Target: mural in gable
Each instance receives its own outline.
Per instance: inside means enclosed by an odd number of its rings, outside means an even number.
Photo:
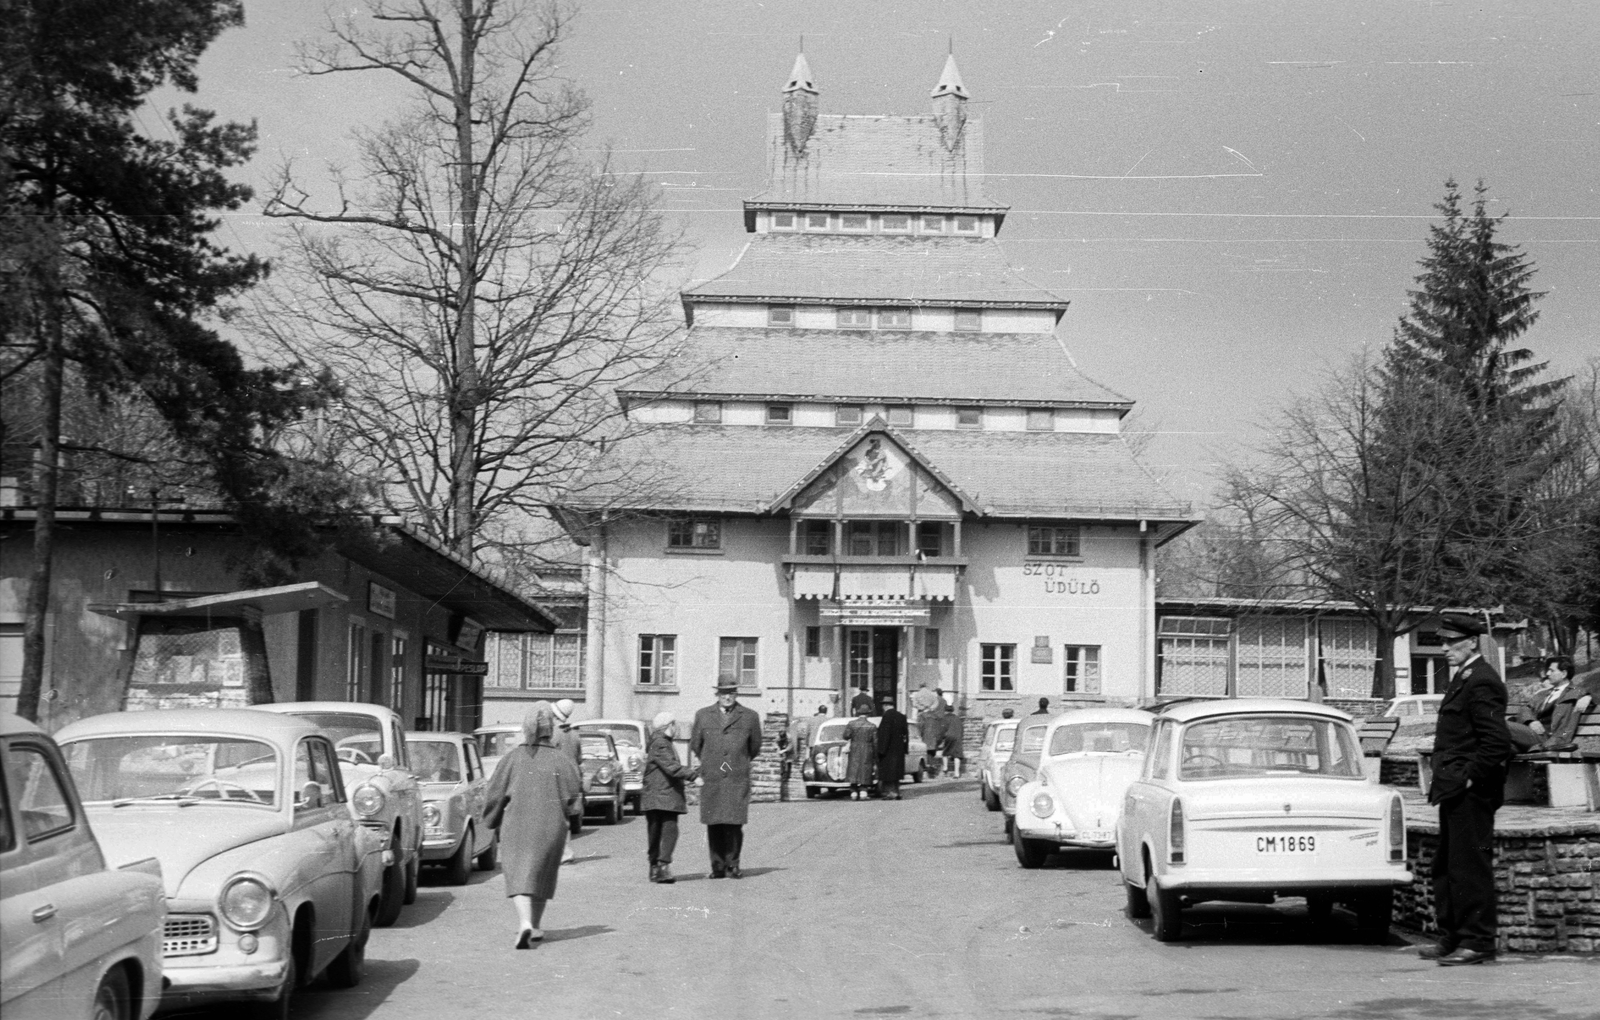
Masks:
[[[944,487],[921,471],[908,454],[888,437],[880,434],[869,434],[820,474],[794,501],[793,510],[852,516],[910,515],[952,518],[960,516],[960,505]]]

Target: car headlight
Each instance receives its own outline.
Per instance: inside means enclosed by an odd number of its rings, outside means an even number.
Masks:
[[[432,828],[442,827],[443,815],[437,802],[429,802],[423,805],[422,815],[425,826]]]
[[[615,774],[610,764],[601,766],[596,775],[596,781],[601,784],[606,784],[611,782]]]
[[[1006,786],[1008,793],[1014,797],[1026,782],[1024,778],[1020,776],[1013,776],[1007,781]]]
[[[825,751],[819,750],[813,754],[813,760],[820,765],[824,763],[826,759],[826,755]]]
[[[639,769],[641,764],[640,756],[636,754],[630,754],[627,761],[627,767],[629,771],[635,771]]]
[[[219,911],[225,920],[236,929],[248,931],[262,927],[271,915],[275,894],[265,881],[254,876],[242,875],[234,878],[225,885],[218,899]]]
[[[1032,798],[1031,809],[1034,815],[1039,818],[1047,818],[1054,812],[1054,803],[1051,795],[1044,792],[1039,792]]]
[[[386,797],[382,790],[370,784],[362,784],[352,795],[351,802],[358,813],[365,817],[371,817],[380,813],[384,808],[386,801]]]

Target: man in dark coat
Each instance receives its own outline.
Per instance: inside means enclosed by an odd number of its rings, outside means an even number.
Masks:
[[[751,789],[751,763],[763,747],[761,725],[757,713],[737,703],[737,679],[723,677],[716,686],[717,703],[696,712],[690,740],[690,750],[698,759],[703,784],[699,805],[700,821],[707,826],[712,878],[742,878],[740,860]]]
[[[879,794],[882,799],[902,800],[899,788],[906,764],[906,757],[909,751],[909,727],[907,717],[891,704],[883,712],[876,733],[876,751]]]
[[[1486,629],[1472,617],[1448,613],[1438,627],[1454,674],[1439,708],[1433,752],[1433,774],[1428,796],[1439,812],[1439,843],[1433,862],[1434,904],[1441,941],[1420,951],[1421,956],[1447,966],[1482,963],[1496,954],[1497,924],[1493,862],[1494,814],[1502,802],[1507,763],[1513,751],[1506,722],[1507,690],[1499,675],[1478,653],[1478,638]]]
[[[876,702],[872,694],[863,686],[858,689],[851,701],[850,710],[853,718],[864,705],[868,710],[869,715],[877,714]]]

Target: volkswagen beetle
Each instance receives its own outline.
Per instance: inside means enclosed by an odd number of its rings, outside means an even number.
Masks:
[[[253,709],[295,716],[310,721],[333,740],[343,767],[350,806],[357,820],[384,840],[384,870],[382,900],[376,924],[387,927],[397,921],[403,905],[416,901],[422,846],[422,802],[419,784],[410,769],[400,716],[389,708],[375,704],[344,702],[294,702],[257,705]]]
[[[92,717],[66,726],[56,734],[95,831],[113,865],[153,857],[160,861],[168,910],[163,929],[162,952],[167,987],[163,1010],[230,1001],[256,1004],[268,1016],[287,1017],[292,992],[323,972],[338,987],[352,987],[361,981],[368,938],[378,906],[382,848],[351,816],[333,742],[307,722],[241,709],[179,709],[116,713]]]
[[[481,870],[492,870],[497,864],[499,833],[483,825],[487,778],[473,736],[455,732],[407,732],[406,743],[411,765],[420,785],[423,801],[424,835],[422,857],[424,864],[443,864],[449,884],[465,885],[474,866]]]
[[[835,718],[823,721],[817,729],[816,739],[807,750],[801,769],[807,797],[816,799],[823,791],[831,792],[850,789],[847,778],[850,754],[849,742],[843,734],[851,719],[847,718]],[[916,783],[922,782],[927,768],[927,747],[921,736],[912,727],[909,737],[909,749],[905,759],[906,776]],[[872,717],[868,720],[875,726],[881,724],[881,717]]]
[[[1102,850],[1113,850],[1115,824],[1127,788],[1141,771],[1153,716],[1147,712],[1132,709],[1090,708],[1065,712],[1052,720],[1045,732],[1034,777],[1018,787],[1012,833],[1013,846],[1019,863],[1026,868],[1039,868],[1051,852],[1072,847]]]
[[[1353,908],[1361,937],[1375,943],[1388,937],[1394,889],[1413,881],[1407,866],[1405,811],[1400,793],[1365,779],[1360,745],[1349,715],[1309,702],[1263,699],[1176,703],[1157,715],[1142,774],[1128,788],[1117,832],[1119,865],[1130,917],[1152,917],[1155,939],[1168,942],[1181,936],[1181,909],[1207,901],[1270,903],[1281,897],[1305,897],[1312,918],[1326,918],[1337,901]]]

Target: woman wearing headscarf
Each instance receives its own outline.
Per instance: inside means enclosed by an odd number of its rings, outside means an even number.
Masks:
[[[580,810],[581,774],[569,755],[555,745],[556,719],[549,702],[535,702],[523,720],[524,742],[501,758],[489,785],[486,797],[492,827],[500,830],[501,864],[507,895],[512,901],[518,919],[517,949],[527,949],[544,937],[540,927],[546,903],[554,897],[559,866],[567,838],[569,816]]]
[[[647,831],[647,849],[650,865],[650,882],[672,885],[675,881],[670,868],[678,836],[678,816],[688,812],[684,785],[696,778],[697,770],[680,763],[673,742],[678,730],[672,712],[664,711],[654,717],[643,771],[640,807],[646,817]]]
[[[850,785],[852,799],[867,799],[868,790],[873,786],[876,763],[876,728],[869,718],[871,706],[866,703],[855,707],[855,717],[845,726],[844,737],[849,743],[849,757],[846,779]]]

